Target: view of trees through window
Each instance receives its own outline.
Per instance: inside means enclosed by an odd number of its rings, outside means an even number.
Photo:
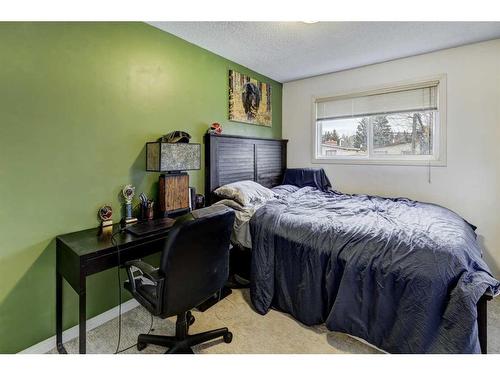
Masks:
[[[318,123],[321,135],[321,140],[318,154],[323,157],[336,156],[367,156],[370,126],[372,128],[371,147],[371,152],[374,157],[388,155],[432,155],[432,145],[434,121],[434,111],[429,111],[401,113],[386,115],[377,115],[354,118],[340,119],[322,121]]]

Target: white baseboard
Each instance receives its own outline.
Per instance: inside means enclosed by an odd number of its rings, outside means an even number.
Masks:
[[[99,315],[87,320],[86,329],[88,331],[93,329],[117,317],[119,313],[119,306],[117,306]],[[56,347],[56,337],[55,335],[28,348],[21,351],[17,354],[44,354]],[[77,337],[79,330],[78,325],[68,329],[63,332],[63,344]],[[135,299],[131,299],[121,305],[121,310],[122,314],[140,305]]]

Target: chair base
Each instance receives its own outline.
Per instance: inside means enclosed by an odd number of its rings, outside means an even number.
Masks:
[[[176,336],[166,336],[147,334],[142,334],[138,335],[137,348],[139,351],[143,350],[149,344],[157,345],[169,348],[165,353],[168,354],[193,354],[192,346],[194,346],[223,336],[224,342],[229,343],[232,341],[232,334],[226,327],[192,335],[188,335],[188,329],[190,325],[194,323],[194,318],[189,311],[187,313],[178,315],[176,325]]]

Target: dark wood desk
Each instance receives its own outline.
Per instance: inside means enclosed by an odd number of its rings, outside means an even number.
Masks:
[[[86,277],[113,267],[118,267],[118,249],[120,252],[120,262],[141,258],[161,251],[168,236],[168,228],[163,232],[137,237],[126,232],[114,235],[115,247],[111,241],[111,236],[103,237],[99,235],[99,228],[94,228],[62,235],[56,237],[56,345],[59,353],[67,353],[62,342],[63,320],[63,278],[67,280],[79,297],[79,352],[83,354],[86,352]],[[113,228],[114,233],[119,231],[120,227],[116,224]]]

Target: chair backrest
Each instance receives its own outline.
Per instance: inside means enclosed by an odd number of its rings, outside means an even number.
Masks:
[[[177,219],[169,234],[167,242],[161,256],[160,269],[165,274],[165,281],[163,290],[162,307],[162,316],[171,316],[179,314],[196,307],[222,288],[228,277],[230,238],[234,221],[234,211],[222,206],[214,206],[198,210]]]

